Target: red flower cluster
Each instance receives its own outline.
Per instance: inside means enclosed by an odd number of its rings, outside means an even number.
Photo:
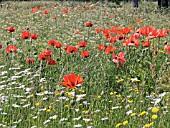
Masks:
[[[54,40],[50,40],[48,43],[49,46],[55,46],[57,48],[61,48],[62,46],[62,44],[61,43]]]
[[[52,59],[51,60],[52,50],[44,50],[39,56],[39,60],[46,60],[48,65],[55,65],[56,63],[56,61]]]
[[[101,44],[101,45],[98,46],[98,50],[103,51],[105,51],[106,55],[107,54],[113,53],[116,49],[116,47],[114,46],[105,46]]]
[[[39,59],[42,60],[47,60],[51,59],[52,51],[53,50],[45,50],[39,55]]]
[[[9,53],[16,52],[17,48],[16,46],[8,45],[6,49],[6,53]]]
[[[26,39],[30,38],[30,37],[35,40],[39,37],[38,36],[37,34],[32,34],[28,31],[24,30],[26,31],[22,31],[22,36],[21,36],[23,40]]]
[[[78,85],[83,83],[83,81],[82,77],[78,74],[78,75],[77,77],[74,73],[70,73],[69,75],[64,76],[63,81],[64,79],[64,82],[60,82],[60,84],[61,84],[69,89],[73,89],[77,87],[75,86],[79,86]]]

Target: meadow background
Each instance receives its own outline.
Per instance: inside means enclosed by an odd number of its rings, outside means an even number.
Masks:
[[[157,128],[170,128],[169,112],[170,108],[170,47],[170,36],[168,35],[170,31],[170,14],[168,9],[158,9],[156,2],[140,2],[138,9],[132,7],[131,3],[122,3],[119,5],[112,3],[70,1],[60,2],[55,1],[43,2],[13,2],[10,1],[6,2],[1,2],[0,13],[0,127],[7,128],[70,128],[74,127],[91,128],[113,128],[117,127],[136,128],[144,128],[148,127]],[[67,86],[63,86],[64,77],[68,75],[73,72],[76,76],[80,75],[84,82],[79,82],[72,78],[74,86],[70,88],[66,80]],[[119,52],[123,52],[125,56],[118,56]],[[164,30],[162,36],[157,30]],[[129,38],[135,34],[135,38],[131,39]],[[58,41],[58,45],[53,44]],[[70,51],[68,46],[72,46]],[[141,32],[139,28],[143,28]],[[154,35],[154,38],[150,37]]]

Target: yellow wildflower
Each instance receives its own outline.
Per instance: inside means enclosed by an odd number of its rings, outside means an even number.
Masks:
[[[124,81],[124,79],[120,79],[115,82],[120,83]]]
[[[147,128],[153,126],[154,122],[150,122],[152,123],[146,124],[145,123],[144,128]]]
[[[46,112],[50,112],[52,110],[48,109],[47,108]]]
[[[115,93],[111,92],[110,91],[110,95],[113,95]]]
[[[154,114],[153,116],[152,114],[152,119],[157,119],[158,116]]]
[[[132,103],[134,101],[132,100],[128,100],[128,103]]]
[[[131,113],[130,117],[131,116],[135,116],[137,114],[135,113]]]
[[[100,99],[101,97],[99,94],[98,98]]]
[[[155,107],[153,107],[152,110],[153,113],[155,113],[159,111],[159,108]]]
[[[144,111],[142,112],[138,115],[139,117],[146,114],[147,116],[148,112]]]
[[[116,123],[116,127],[118,127],[122,125],[122,123],[118,123],[117,125]]]
[[[127,120],[122,123],[124,125],[128,124],[128,121]]]
[[[35,106],[37,107],[41,104],[38,102],[34,104],[36,105]]]
[[[112,101],[113,100],[109,100],[110,104]]]

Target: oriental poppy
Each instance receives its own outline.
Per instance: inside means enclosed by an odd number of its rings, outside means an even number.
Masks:
[[[142,42],[142,45],[145,47],[149,47],[150,46],[150,42]]]
[[[31,12],[34,13],[38,12],[38,6],[37,6],[33,8],[32,8]]]
[[[68,14],[68,11],[64,6],[62,9],[62,12],[66,14],[67,12]]]
[[[62,46],[63,45],[59,42],[55,42],[54,46],[57,48],[61,48]]]
[[[6,30],[9,32],[15,32],[15,29],[12,25],[10,28],[9,26]]]
[[[98,46],[98,50],[103,51],[101,50],[105,50],[106,46],[105,46],[101,44],[101,45]]]
[[[82,77],[78,74],[78,75],[77,77],[74,73],[70,73],[69,75],[64,76],[63,80],[65,81],[59,83],[61,84],[69,89],[73,89],[77,87],[75,86],[78,86],[82,84],[83,82],[83,81]]]
[[[136,46],[136,47],[140,46],[140,40],[137,40],[134,36],[130,36],[128,39],[124,40],[123,46]]]
[[[149,34],[147,38],[147,39],[156,38],[160,37],[158,38],[168,36],[167,30],[163,30],[159,29],[158,30],[154,30],[151,32]]]
[[[52,50],[45,50],[39,55],[39,59],[42,60],[49,60],[50,59],[52,54]]]
[[[78,42],[78,46],[81,47],[86,47],[87,43],[88,42],[81,41],[83,42]]]
[[[26,61],[27,65],[29,62],[29,64],[33,64],[34,63],[34,59],[32,58],[28,58]]]
[[[125,35],[129,33],[130,33],[131,29],[132,28],[124,28],[120,29],[118,32],[117,30],[117,34],[125,34]]]
[[[89,52],[87,51],[83,51],[82,53],[81,51],[81,55],[84,59],[85,58],[89,57]]]
[[[78,52],[78,48],[74,46],[68,46],[66,51],[69,55],[70,54],[74,52]]]
[[[49,46],[55,46],[56,41],[54,40],[50,40],[48,43]]]
[[[164,50],[167,50],[166,54],[170,54],[170,45],[165,45],[164,48]]]
[[[31,34],[31,38],[35,40],[39,37],[38,36],[37,34]]]
[[[49,12],[49,10],[44,10],[43,14],[48,14]]]
[[[106,46],[105,51],[106,55],[107,54],[113,53],[116,49],[116,47],[112,46]]]
[[[92,22],[88,22],[84,25],[87,27],[92,27],[93,26]]]
[[[47,64],[50,65],[55,65],[56,63],[56,61],[52,59],[48,59],[50,60],[47,60]]]
[[[125,57],[125,53],[121,52],[117,55],[119,56],[116,56],[114,53],[112,56],[114,64],[115,63],[125,63],[126,61],[124,57]]]
[[[18,47],[14,46],[8,45],[6,49],[6,53],[9,53],[16,52],[17,48]]]
[[[28,32],[30,31],[22,31],[22,39],[27,39],[32,35]]]

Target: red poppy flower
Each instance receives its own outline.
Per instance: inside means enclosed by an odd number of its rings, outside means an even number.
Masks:
[[[116,42],[117,40],[117,38],[118,37],[114,36],[107,39],[107,40],[112,43]]]
[[[54,15],[53,14],[52,19],[56,19],[57,17],[58,16]]]
[[[49,10],[44,10],[43,14],[48,14],[49,12]]]
[[[66,14],[67,12],[68,14],[68,11],[64,6],[62,9],[62,12]]]
[[[92,22],[88,22],[84,25],[87,27],[92,27],[93,26]]]
[[[15,32],[15,29],[12,25],[10,28],[9,26],[6,30],[9,32]]]
[[[152,44],[149,42],[142,42],[142,44],[144,47],[148,47]]]
[[[126,61],[124,57],[125,57],[125,53],[121,52],[117,55],[119,56],[116,56],[114,53],[112,56],[114,64],[115,63],[125,63]]]
[[[60,82],[60,84],[61,84],[69,89],[73,89],[77,87],[75,86],[82,84],[83,82],[83,81],[82,77],[78,74],[78,75],[77,77],[74,73],[70,73],[69,75],[64,76],[63,81],[64,79],[64,82]]]
[[[49,60],[50,59],[52,54],[52,50],[45,50],[39,55],[39,59],[42,60]]]
[[[136,18],[136,23],[138,23],[142,22],[142,19],[138,18],[137,20]]]
[[[151,32],[149,34],[147,38],[148,39],[154,38],[158,38],[168,36],[167,30],[163,30],[159,29],[158,30],[154,30]]]
[[[55,42],[54,46],[57,48],[61,48],[62,46],[63,45],[59,42]]]
[[[82,53],[81,51],[81,55],[84,59],[85,58],[89,57],[89,52],[87,51],[83,51]]]
[[[56,41],[54,40],[50,40],[48,43],[49,46],[55,46]]]
[[[166,54],[170,54],[170,45],[165,45],[164,48],[164,50],[167,50]]]
[[[2,45],[0,45],[0,49],[2,49]]]
[[[22,31],[22,39],[28,39],[29,38],[31,34],[30,35],[29,31]]]
[[[123,46],[136,46],[136,47],[140,46],[140,40],[137,40],[134,36],[130,36],[128,39],[124,40]]]
[[[88,42],[81,41],[83,42],[78,42],[78,46],[81,47],[86,47],[87,43]]]
[[[14,46],[8,45],[6,49],[6,53],[9,53],[16,52],[17,48],[18,47]]]
[[[155,30],[153,27],[149,26],[144,28],[139,28],[136,32],[136,33],[140,33],[140,34],[145,36],[149,36],[150,33]]]
[[[38,6],[37,6],[33,8],[32,8],[31,12],[34,13],[38,12]]]
[[[104,31],[103,29],[103,34],[106,38],[110,38],[110,30],[106,29]]]
[[[117,30],[117,34],[126,34],[130,33],[131,29],[132,28],[124,28],[120,29],[118,32]]]
[[[101,50],[105,50],[106,46],[105,46],[101,44],[101,45],[98,46],[98,50],[103,51]]]
[[[69,55],[70,54],[74,52],[78,52],[78,48],[74,46],[68,46],[66,51]]]
[[[48,59],[50,60],[47,60],[47,64],[50,65],[55,65],[56,63],[56,61],[52,59]]]
[[[106,55],[107,54],[113,53],[116,49],[116,47],[112,46],[106,46],[105,51]]]
[[[34,63],[34,59],[32,58],[28,58],[26,61],[27,65],[29,62],[29,64],[33,64]]]
[[[31,38],[35,40],[39,37],[38,36],[37,34],[31,34]]]

